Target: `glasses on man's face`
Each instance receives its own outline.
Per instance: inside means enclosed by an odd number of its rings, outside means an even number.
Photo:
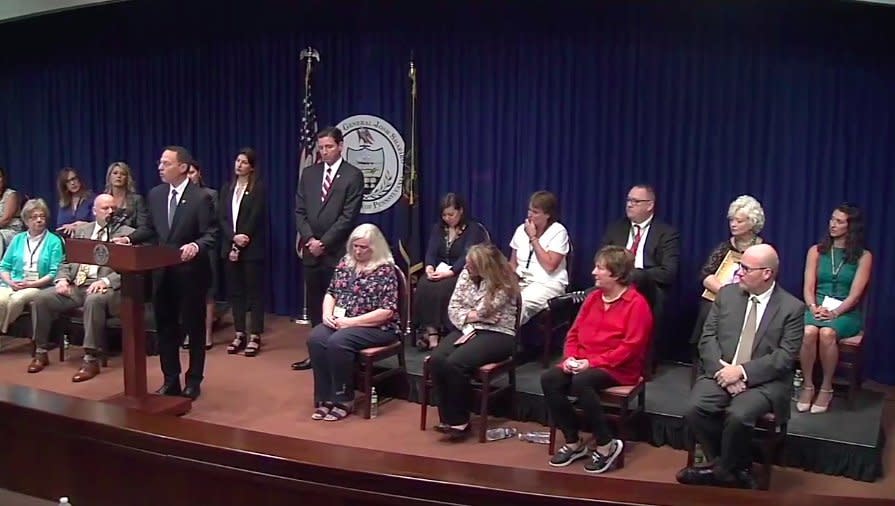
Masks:
[[[650,202],[652,201],[649,199],[645,199],[627,198],[626,200],[626,204],[637,205],[645,203]]]
[[[759,267],[752,267],[745,265],[741,263],[740,265],[739,263],[739,270],[744,273],[747,274],[752,273],[750,272],[758,271],[771,268],[763,266]]]

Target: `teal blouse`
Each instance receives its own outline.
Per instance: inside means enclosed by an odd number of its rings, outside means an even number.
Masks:
[[[28,232],[17,233],[14,237],[0,262],[0,271],[8,272],[14,281],[23,281],[25,276],[24,271],[26,263],[25,258]],[[58,269],[64,258],[64,248],[61,238],[48,230],[38,261],[38,275],[41,279],[48,274],[55,279]],[[0,281],[0,286],[7,286],[4,282]]]

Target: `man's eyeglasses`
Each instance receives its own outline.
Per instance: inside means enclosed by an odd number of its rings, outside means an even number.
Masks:
[[[626,201],[627,204],[631,204],[636,205],[644,203],[651,202],[651,199],[643,199],[627,198]]]
[[[770,269],[770,267],[763,266],[759,267],[750,267],[745,265],[741,263],[740,265],[739,263],[739,270],[746,274],[750,273],[754,271],[758,271],[766,269]]]

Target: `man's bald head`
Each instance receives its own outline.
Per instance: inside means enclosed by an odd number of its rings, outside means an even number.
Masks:
[[[775,274],[779,269],[779,257],[775,249],[771,246],[767,244],[760,244],[749,247],[746,251],[756,255],[756,258],[765,266],[773,270]]]
[[[745,250],[740,261],[740,286],[752,294],[761,294],[768,290],[775,281],[779,268],[779,256],[774,248],[767,244],[753,245]]]
[[[106,224],[109,217],[116,209],[114,198],[109,194],[100,194],[94,199],[93,211],[97,222],[102,226]]]

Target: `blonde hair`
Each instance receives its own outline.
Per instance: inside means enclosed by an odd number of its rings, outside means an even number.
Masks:
[[[346,253],[343,260],[347,267],[352,268],[356,267],[357,263],[354,256],[353,247],[354,242],[359,239],[367,239],[370,243],[370,247],[372,251],[372,255],[366,270],[372,271],[384,264],[394,265],[394,259],[384,235],[376,225],[369,223],[364,223],[356,227],[351,233],[346,244]]]
[[[125,174],[127,179],[126,190],[128,194],[136,193],[136,189],[131,169],[125,162],[118,161],[111,164],[107,169],[104,192],[110,194],[113,192],[109,181],[112,171],[116,168],[121,169]]]
[[[727,217],[729,219],[733,218],[737,213],[741,212],[746,215],[748,220],[752,223],[752,232],[756,234],[760,233],[764,226],[765,222],[765,216],[764,211],[759,201],[750,195],[741,195],[734,200],[729,206]]]
[[[519,292],[519,286],[512,268],[504,255],[495,245],[482,243],[472,246],[467,253],[467,260],[472,264],[477,275],[488,283],[487,294],[489,299],[493,299],[499,291],[503,291],[513,300]]]

